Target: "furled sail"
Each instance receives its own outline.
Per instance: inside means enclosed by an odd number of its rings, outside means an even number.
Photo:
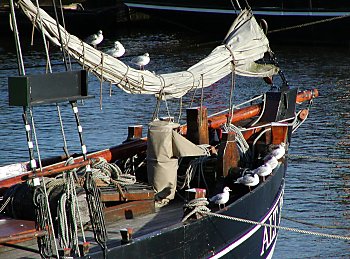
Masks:
[[[163,98],[181,97],[189,91],[198,87],[208,87],[233,71],[239,75],[253,77],[264,77],[271,76],[278,73],[278,68],[269,64],[259,64],[254,62],[263,57],[265,52],[269,51],[269,43],[267,38],[255,19],[250,10],[245,10],[240,13],[232,25],[222,45],[218,46],[206,57],[193,66],[184,71],[164,74],[156,74],[150,71],[142,71],[134,69],[115,58],[94,48],[75,36],[70,34],[61,26],[59,32],[55,20],[51,17],[43,10],[37,7],[29,0],[22,0],[17,3],[26,15],[39,30],[43,31],[46,36],[56,45],[61,46],[59,36],[61,34],[64,47],[67,53],[79,62],[83,67],[104,80],[116,85],[123,90],[129,93],[146,94],[152,94],[159,95]]]

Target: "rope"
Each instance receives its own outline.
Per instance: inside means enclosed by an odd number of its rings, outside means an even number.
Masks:
[[[350,230],[350,227],[342,226],[329,226],[317,224],[307,222],[303,221],[288,217],[284,216],[282,216],[283,219],[295,222],[300,224],[307,225],[324,229],[345,229]]]
[[[210,211],[210,209],[206,207],[209,203],[206,198],[198,198],[190,201],[186,204],[184,205],[184,209],[188,209],[191,210],[182,220],[182,222],[184,222],[189,218],[196,213],[209,213]]]
[[[203,214],[207,214],[207,215],[216,217],[229,220],[241,222],[250,224],[263,226],[265,227],[276,228],[276,229],[289,231],[304,234],[313,235],[317,236],[343,240],[350,240],[350,236],[345,236],[329,234],[311,231],[308,231],[294,228],[279,226],[268,224],[250,220],[220,214],[209,212],[202,212]]]
[[[198,187],[200,182],[201,176],[206,187],[207,190],[208,188],[204,175],[204,166],[203,166],[207,161],[210,156],[210,153],[206,147],[206,145],[198,145],[201,149],[205,151],[205,156],[201,156],[195,159],[191,160],[185,173],[185,175],[177,177],[177,189],[181,190],[185,188],[185,187],[190,188],[190,182],[195,178],[195,174],[198,170]]]
[[[350,13],[349,15],[346,15],[334,17],[325,19],[312,22],[301,24],[293,26],[283,28],[270,31],[268,32],[271,33],[272,33],[284,31],[294,29],[310,26],[317,24],[328,22],[330,22],[336,20],[345,18],[350,17]]]
[[[292,159],[300,159],[315,160],[320,161],[325,160],[323,161],[338,162],[350,162],[350,159],[348,158],[336,158],[326,157],[312,156],[298,155],[290,154],[286,154],[286,156]]]
[[[131,185],[135,183],[136,183],[136,178],[134,175],[128,174],[123,173],[121,169],[117,165],[113,163],[109,163],[103,158],[99,158],[99,162],[95,162],[91,165],[93,173],[93,178],[97,178],[102,180],[109,184],[109,183],[114,182],[112,183],[117,183],[123,186],[126,185]]]
[[[248,156],[248,154],[249,146],[242,133],[240,129],[236,126],[230,123],[231,124],[224,124],[223,126],[223,130],[227,132],[235,132],[236,134],[236,141],[240,150],[243,155],[244,156]]]

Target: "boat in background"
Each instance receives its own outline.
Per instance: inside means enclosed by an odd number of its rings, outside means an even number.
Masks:
[[[40,256],[44,258],[57,257],[88,258],[213,258],[228,257],[271,258],[276,244],[282,209],[287,165],[286,155],[294,132],[307,119],[312,100],[319,95],[317,90],[300,91],[289,86],[284,74],[277,66],[267,38],[249,9],[242,11],[229,29],[223,44],[218,46],[206,57],[185,71],[162,74],[136,69],[86,43],[55,24],[55,20],[28,0],[21,0],[18,4],[25,14],[52,43],[62,49],[63,60],[67,62],[65,55],[69,55],[82,65],[82,70],[70,71],[66,62],[67,71],[34,75],[26,74],[14,15],[12,15],[18,58],[19,76],[8,77],[9,105],[23,109],[22,118],[29,151],[29,162],[13,164],[0,168],[0,258]],[[108,82],[131,94],[155,94],[156,108],[148,125],[147,137],[142,136],[142,125],[131,125],[124,143],[97,152],[88,152],[83,136],[83,127],[79,118],[78,100],[89,102],[89,94],[87,70],[102,80]],[[81,154],[70,154],[63,136],[65,155],[41,161],[32,108],[40,109],[42,105],[51,105],[58,110],[61,103],[70,103],[81,147]],[[194,90],[201,92],[226,76],[231,76],[228,109],[209,116],[203,98],[199,97],[200,106],[186,108],[186,124],[176,123],[168,110],[160,111],[161,103],[170,98],[180,98]],[[240,104],[233,103],[235,78],[239,76],[264,78],[270,86],[270,90]],[[114,126],[112,122],[105,134]],[[62,134],[65,127],[60,123]],[[267,173],[263,168],[271,168]],[[33,242],[37,238],[37,248]]]
[[[55,6],[57,14],[58,13],[64,12],[64,23],[62,21],[63,19],[59,15],[59,20],[60,24],[65,25],[69,31],[83,35],[92,31],[102,29],[108,29],[114,26],[118,23],[129,22],[129,15],[127,9],[121,0],[108,0],[103,2],[92,0],[84,0],[74,1],[68,0],[62,2],[62,6],[60,6],[58,1]],[[12,33],[10,27],[9,21],[10,9],[9,0],[5,0],[0,2],[0,28],[2,32],[8,34]],[[24,15],[19,12],[17,16],[17,25],[23,32],[30,31],[32,25]],[[50,0],[40,0],[39,3],[40,7],[47,11],[50,15],[54,17],[55,11],[53,7],[53,2]],[[85,25],[89,23],[89,27]]]
[[[346,32],[350,25],[350,3],[342,1],[305,0],[297,1],[280,0],[258,1],[254,0],[250,1],[232,1],[228,0],[214,1],[175,1],[169,0],[165,1],[155,0],[144,1],[136,0],[124,0],[124,3],[131,9],[149,14],[154,17],[159,18],[166,22],[172,23],[189,29],[209,33],[222,33],[221,28],[229,26],[232,21],[240,10],[246,8],[251,8],[258,20],[263,20],[262,23],[269,35],[269,39],[273,41],[281,41],[289,43],[297,42],[304,43],[329,43],[336,44],[343,43],[348,44],[350,40],[350,36]]]

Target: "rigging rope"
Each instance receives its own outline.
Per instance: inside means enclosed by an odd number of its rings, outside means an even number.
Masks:
[[[302,24],[297,25],[283,28],[278,29],[269,31],[268,33],[274,33],[289,30],[301,28],[314,25],[323,23],[328,22],[334,21],[335,20],[342,19],[350,17],[350,14],[347,15],[339,16],[338,16],[321,20],[316,21]]]

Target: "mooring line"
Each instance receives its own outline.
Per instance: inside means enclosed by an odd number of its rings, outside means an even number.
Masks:
[[[350,163],[350,158],[335,158],[327,157],[311,156],[301,155],[287,154],[286,156],[292,159],[302,159],[322,161],[340,162],[345,162]]]
[[[303,230],[289,227],[278,226],[259,222],[240,218],[209,212],[205,212],[203,211],[200,213],[220,218],[236,221],[250,224],[273,228],[294,232],[311,235],[336,239],[345,240],[350,240],[350,236],[344,236],[331,234],[327,234],[318,232],[310,231]]]
[[[284,216],[282,216],[283,219],[298,223],[300,224],[307,225],[319,228],[328,229],[345,229],[350,230],[350,226],[330,226],[317,224],[303,221],[288,217]]]
[[[310,26],[327,22],[330,22],[335,20],[342,19],[350,17],[350,15],[341,15],[343,16],[338,16],[321,20],[316,21],[302,24],[297,25],[288,27],[286,27],[278,29],[272,30],[268,32],[269,34],[277,32],[285,31],[294,29],[298,29],[303,27],[307,27]]]

